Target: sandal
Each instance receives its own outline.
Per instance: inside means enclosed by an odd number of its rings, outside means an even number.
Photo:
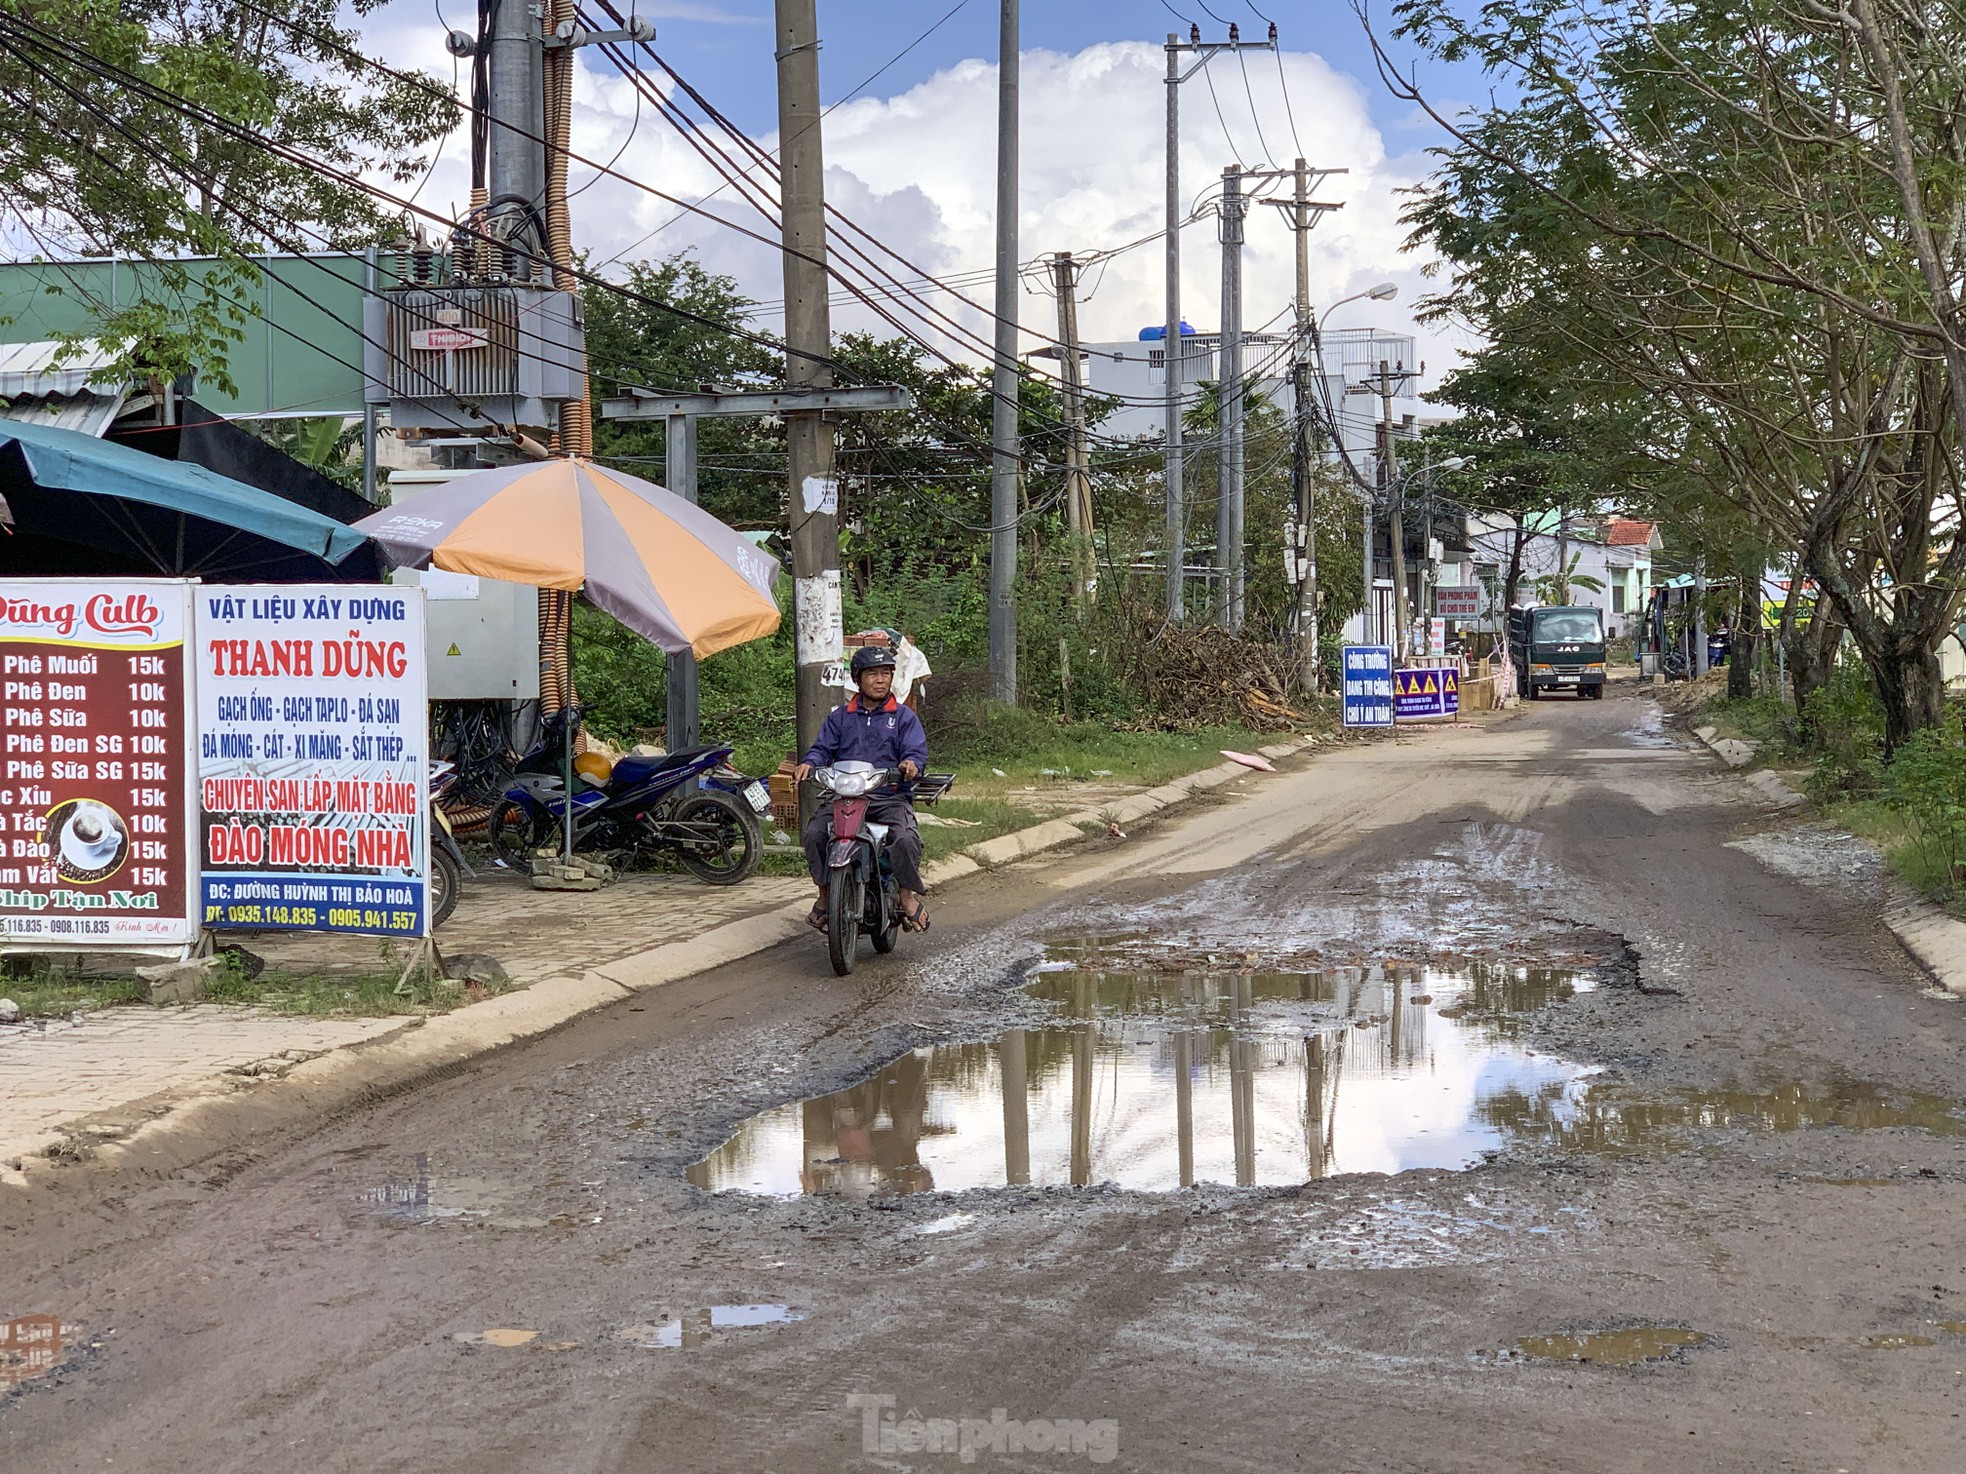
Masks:
[[[824,902],[815,902],[805,919],[808,926],[822,934],[828,931],[828,927],[825,906]]]
[[[901,924],[905,931],[920,933],[930,929],[931,922],[926,903],[919,900],[913,913],[903,915]]]

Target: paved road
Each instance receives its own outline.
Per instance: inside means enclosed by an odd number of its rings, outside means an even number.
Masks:
[[[929,939],[835,981],[814,941],[647,995],[427,1089],[375,1104],[268,1150],[211,1140],[198,1165],[149,1178],[70,1169],[50,1192],[0,1201],[0,1315],[64,1337],[63,1364],[0,1405],[0,1468],[28,1470],[863,1470],[969,1468],[1931,1471],[1958,1467],[1966,1438],[1966,1145],[1959,1108],[1966,1016],[1928,992],[1876,922],[1875,873],[1856,852],[1752,805],[1736,780],[1660,733],[1653,705],[1624,690],[1600,703],[1542,703],[1503,723],[1339,750],[1072,864],[999,870],[949,894]],[[714,1158],[721,1181],[832,1187],[835,1195],[702,1194],[684,1174],[753,1114],[775,1111]],[[1193,1189],[1128,1191],[1185,1174]]]

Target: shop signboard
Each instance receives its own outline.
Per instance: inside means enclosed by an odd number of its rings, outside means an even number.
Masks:
[[[1471,620],[1480,617],[1483,591],[1479,584],[1466,586],[1436,586],[1433,591],[1436,615],[1444,619]]]
[[[0,579],[0,717],[7,735],[0,776],[0,940],[6,949],[110,950],[119,948],[181,953],[196,935],[193,834],[190,813],[189,733],[191,584],[179,580]]]
[[[203,922],[213,929],[299,929],[417,938],[428,935],[428,754],[423,592],[411,586],[253,585],[200,589],[196,602],[198,784]]]

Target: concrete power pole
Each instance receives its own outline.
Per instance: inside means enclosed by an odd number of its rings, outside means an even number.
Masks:
[[[815,0],[775,0],[782,176],[782,232],[788,384],[797,390],[831,388],[829,318]],[[838,661],[844,644],[834,432],[822,411],[802,410],[786,415],[788,450],[788,509],[793,562],[797,676],[796,732],[799,751],[811,745],[833,701],[825,682],[826,667]]]
[[[1399,485],[1392,402],[1395,376],[1388,362],[1381,359],[1377,376],[1384,430],[1384,461],[1388,494],[1389,548],[1393,577],[1395,655],[1403,660],[1411,649],[1403,534],[1403,492]]]
[[[1164,450],[1166,609],[1168,620],[1178,622],[1184,617],[1185,535],[1184,453],[1182,428],[1184,344],[1181,335],[1180,229],[1183,217],[1179,160],[1179,87],[1218,54],[1246,49],[1275,50],[1277,43],[1277,27],[1271,23],[1265,42],[1242,42],[1237,25],[1230,25],[1227,42],[1203,43],[1198,26],[1193,26],[1185,43],[1176,32],[1166,34],[1165,238],[1164,248],[1166,319],[1163,347],[1165,426]],[[1197,59],[1183,71],[1183,54],[1192,52]]]
[[[1184,617],[1185,519],[1182,407],[1182,363],[1184,344],[1181,336],[1180,277],[1180,223],[1182,212],[1179,161],[1179,91],[1183,46],[1176,34],[1168,33],[1166,44],[1165,234],[1164,253],[1166,320],[1163,346],[1165,425],[1164,462],[1165,525],[1164,543],[1166,617],[1176,623]]]
[[[991,538],[989,630],[991,696],[1000,702],[1016,703],[1018,690],[1018,643],[1016,599],[1020,471],[1017,337],[1019,169],[1019,0],[1001,0],[999,70],[995,286],[995,359],[993,379]]]
[[[1091,541],[1094,527],[1086,438],[1084,389],[1076,308],[1077,264],[1069,251],[1053,254],[1053,275],[1057,303],[1060,364],[1067,425],[1066,457],[1068,527],[1074,543],[1075,603],[1089,601],[1095,588],[1095,568]]]
[[[1241,628],[1243,611],[1243,446],[1242,291],[1241,258],[1245,235],[1246,201],[1242,193],[1240,166],[1224,168],[1220,220],[1222,292],[1218,371],[1218,486],[1216,531],[1219,590],[1216,604],[1220,626],[1231,633]]]
[[[546,178],[544,95],[544,33],[540,13],[526,4],[499,4],[492,8],[489,36],[481,44],[488,46],[490,70],[486,173],[489,201],[485,218],[486,235],[525,247],[525,252],[509,250],[498,267],[515,280],[533,280],[546,250],[544,227]]]

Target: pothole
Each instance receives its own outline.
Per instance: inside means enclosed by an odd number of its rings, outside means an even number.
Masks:
[[[813,1193],[860,1197],[993,1187],[1111,1184],[1159,1192],[1200,1183],[1283,1185],[1341,1173],[1464,1167],[1508,1143],[1523,1124],[1539,1128],[1542,1110],[1563,1120],[1592,1067],[1536,1052],[1518,1038],[1534,1010],[1593,985],[1574,969],[1473,965],[1460,969],[1379,965],[1311,973],[1041,972],[1029,992],[1058,1010],[1054,1024],[1009,1032],[994,1042],[934,1046],[903,1055],[860,1084],[755,1116],[687,1174],[699,1188],[784,1196]]]
[[[538,1190],[435,1167],[429,1154],[419,1154],[399,1173],[379,1185],[361,1189],[356,1196],[363,1208],[404,1226],[452,1222],[464,1226],[479,1225],[503,1229],[573,1228],[595,1216],[590,1212],[550,1212],[535,1200]]]
[[[1712,1340],[1708,1334],[1686,1328],[1663,1326],[1643,1326],[1618,1329],[1529,1337],[1517,1342],[1508,1358],[1592,1364],[1613,1367],[1628,1367],[1675,1358]]]
[[[719,1332],[763,1327],[804,1321],[807,1311],[781,1303],[746,1303],[708,1306],[682,1312],[673,1319],[666,1316],[659,1322],[625,1327],[616,1333],[617,1339],[648,1349],[685,1349],[704,1344]]]
[[[1464,1169],[1505,1148],[1629,1152],[1718,1129],[1903,1128],[1953,1135],[1966,1129],[1956,1100],[1854,1082],[1713,1088],[1648,1088],[1605,1077],[1593,1066],[1536,1050],[1526,1043],[1534,1014],[1596,986],[1589,968],[1466,961],[1448,965],[1385,963],[1311,971],[1113,970],[1114,954],[1138,947],[1136,937],[1105,937],[1059,949],[1079,964],[1038,971],[1027,990],[1054,1011],[1042,1027],[1010,1030],[994,1041],[937,1045],[905,1054],[848,1088],[771,1109],[751,1118],[685,1175],[699,1189],[784,1197],[815,1193],[863,1200],[932,1191],[1106,1185],[1137,1191],[1167,1191],[1202,1184],[1281,1187],[1342,1174]]]
[[[48,1375],[63,1365],[79,1346],[80,1327],[55,1313],[26,1315],[0,1322],[0,1393],[11,1391],[35,1379]]]

